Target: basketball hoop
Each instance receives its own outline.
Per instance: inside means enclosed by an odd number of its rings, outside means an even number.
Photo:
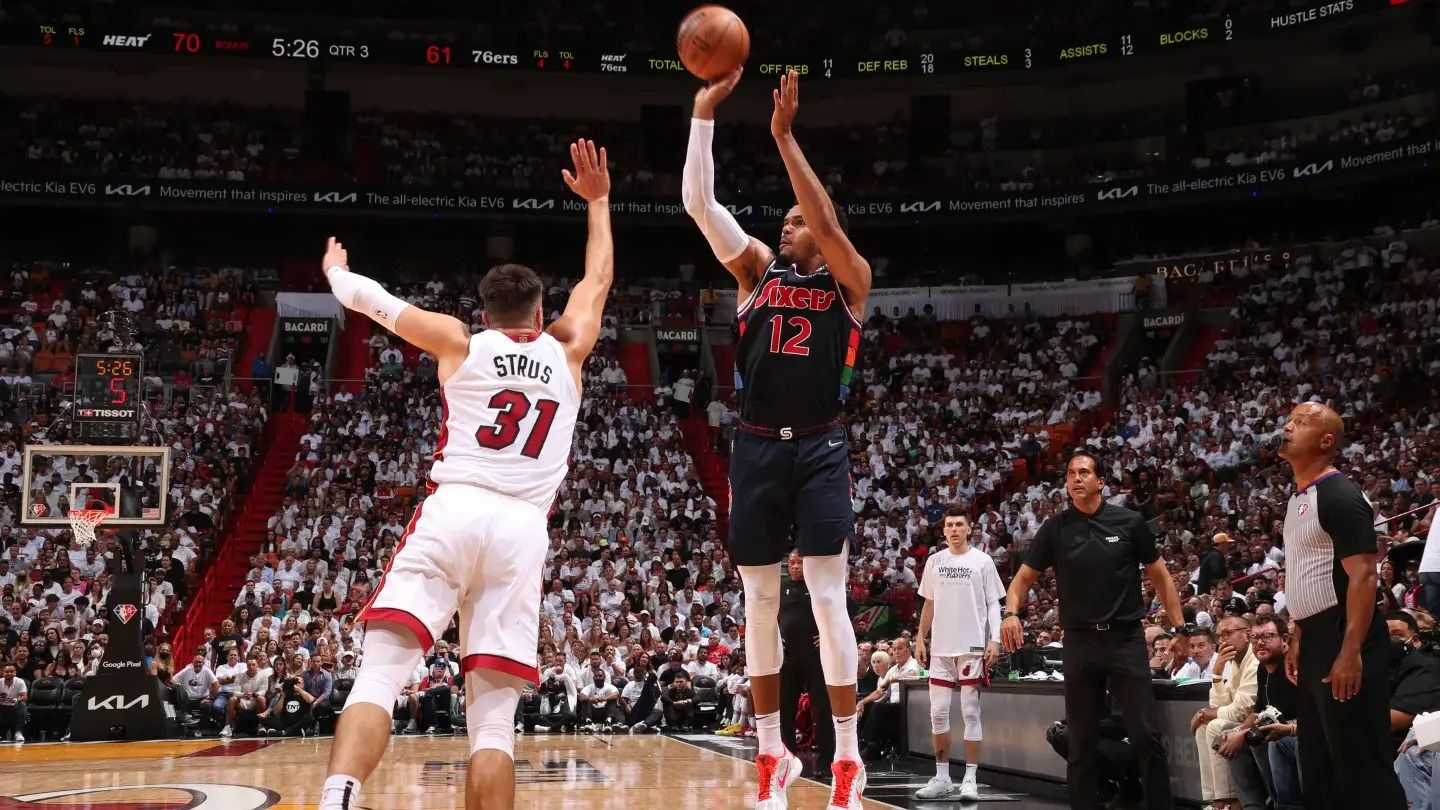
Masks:
[[[68,512],[68,519],[70,523],[75,541],[82,546],[87,547],[92,546],[96,541],[96,530],[100,523],[110,516],[110,512],[103,509],[73,509]]]

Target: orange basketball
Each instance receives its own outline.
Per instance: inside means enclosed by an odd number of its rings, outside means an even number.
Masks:
[[[744,22],[730,9],[716,5],[705,5],[693,10],[682,20],[677,31],[676,44],[680,60],[689,72],[705,81],[716,81],[745,63],[749,55],[750,37]]]

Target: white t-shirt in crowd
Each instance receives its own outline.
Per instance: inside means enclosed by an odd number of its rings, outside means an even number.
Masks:
[[[931,654],[939,656],[960,656],[982,651],[989,642],[999,638],[999,603],[1006,593],[993,560],[989,555],[972,546],[960,555],[953,554],[947,546],[927,558],[919,595],[935,603],[930,645]]]

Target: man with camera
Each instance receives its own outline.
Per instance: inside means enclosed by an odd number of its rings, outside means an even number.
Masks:
[[[1191,722],[1191,730],[1195,735],[1200,769],[1202,798],[1218,809],[1238,810],[1237,794],[1231,784],[1226,759],[1217,751],[1222,733],[1242,722],[1250,713],[1256,699],[1258,662],[1249,645],[1250,621],[1242,616],[1227,615],[1219,624],[1217,633],[1220,643],[1216,656],[1209,698],[1209,707],[1196,713]]]
[[[542,671],[538,687],[532,695],[522,702],[524,707],[522,720],[525,733],[532,733],[536,725],[545,725],[552,732],[563,730],[572,731],[576,728],[577,685],[566,670],[564,653],[555,652],[551,656],[549,665]]]
[[[1296,767],[1295,728],[1293,720],[1296,700],[1296,687],[1284,674],[1283,668],[1290,630],[1283,619],[1269,615],[1257,618],[1250,629],[1249,639],[1258,664],[1255,708],[1240,725],[1219,735],[1216,753],[1227,761],[1230,777],[1244,810],[1264,809],[1268,796],[1273,797],[1275,810],[1298,810],[1302,808],[1298,771]]]
[[[311,710],[316,698],[304,689],[302,676],[290,675],[281,681],[280,692],[273,704],[259,714],[261,734],[265,736],[304,736],[306,725],[310,722]]]

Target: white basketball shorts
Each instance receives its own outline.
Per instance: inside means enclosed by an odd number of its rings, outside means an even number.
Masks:
[[[988,673],[984,665],[983,655],[942,656],[932,655],[930,667],[928,671],[929,681],[932,685],[951,688],[958,686],[982,686],[988,683]]]
[[[460,613],[461,671],[488,668],[538,683],[537,652],[542,571],[548,543],[546,514],[532,503],[466,484],[442,484],[419,505],[369,604],[358,614],[361,621],[390,621],[412,630],[425,651],[445,631],[457,609]]]

